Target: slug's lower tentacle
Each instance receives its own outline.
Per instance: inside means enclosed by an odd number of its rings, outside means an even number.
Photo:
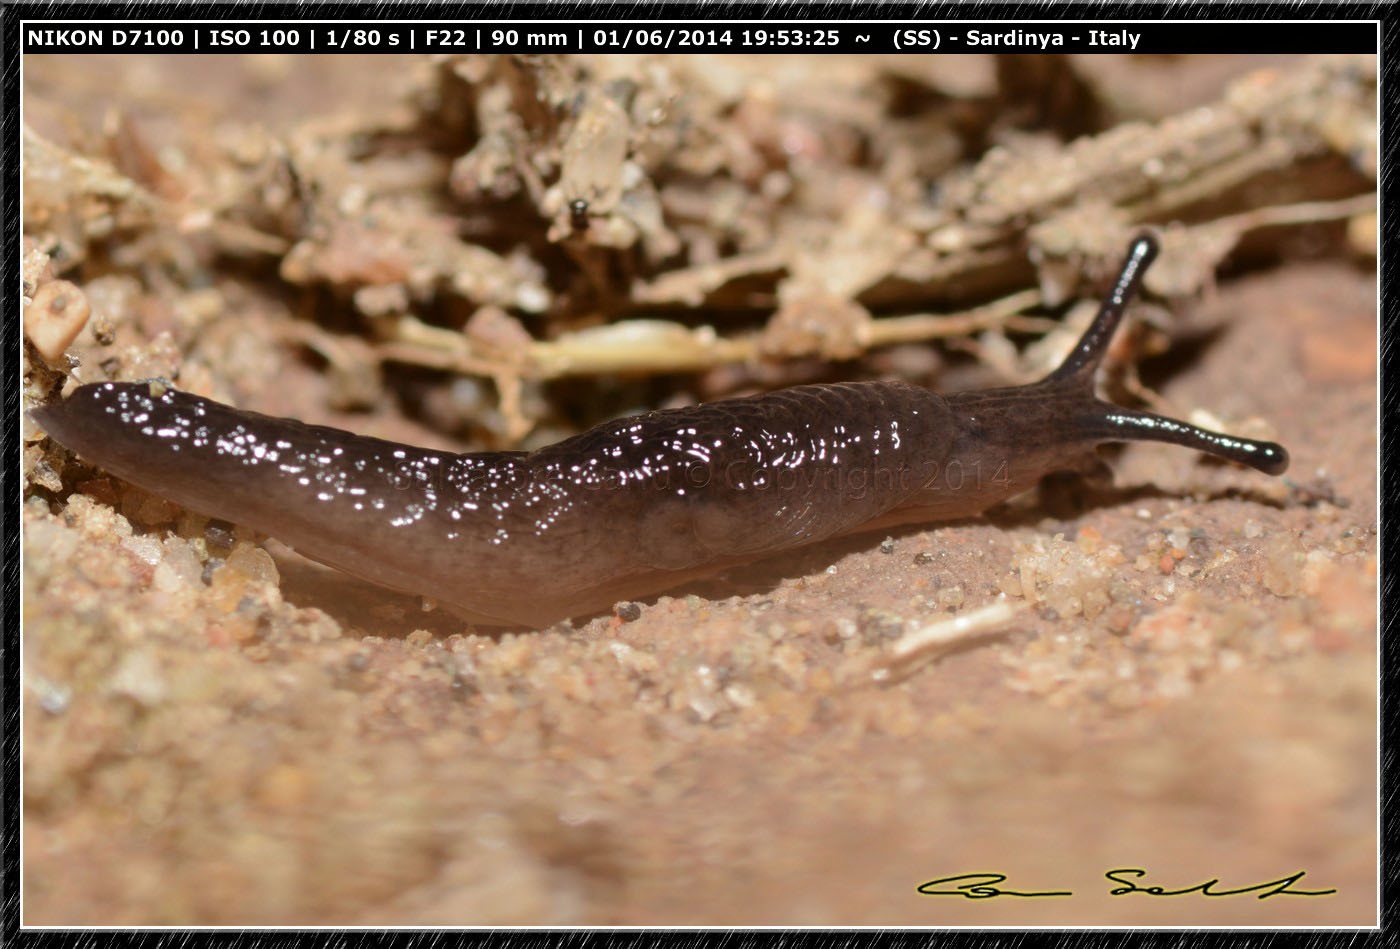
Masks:
[[[1121,441],[1142,440],[1164,442],[1190,448],[1250,467],[1270,475],[1282,475],[1289,466],[1289,454],[1283,446],[1275,442],[1256,440],[1209,431],[1176,419],[1097,401],[1097,407],[1088,414],[1084,427],[1100,441]]]

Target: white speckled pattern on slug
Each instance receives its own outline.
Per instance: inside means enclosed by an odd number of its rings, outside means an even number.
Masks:
[[[1104,403],[1092,393],[1093,373],[1133,292],[1157,250],[1153,238],[1136,239],[1117,285],[1065,366],[1035,385],[942,396],[908,384],[879,382],[800,386],[763,395],[617,419],[538,451],[447,454],[244,411],[153,383],[100,383],[79,387],[69,399],[32,410],[34,419],[57,441],[114,474],[205,514],[248,525],[283,541],[307,556],[376,583],[443,602],[478,622],[540,626],[669,587],[724,566],[842,534],[894,524],[973,516],[1051,472],[1073,466],[1102,441],[1148,439],[1186,445],[1277,474],[1288,466],[1281,446],[1211,433],[1177,421]]]

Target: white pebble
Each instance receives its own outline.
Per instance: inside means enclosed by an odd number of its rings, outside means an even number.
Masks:
[[[128,549],[144,562],[153,566],[161,562],[163,553],[160,541],[153,537],[146,535],[132,535],[122,540],[122,546]]]

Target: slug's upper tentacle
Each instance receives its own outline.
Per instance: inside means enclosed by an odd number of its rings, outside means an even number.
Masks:
[[[1131,299],[1136,295],[1146,271],[1159,253],[1159,245],[1155,237],[1149,233],[1141,233],[1131,242],[1127,255],[1111,291],[1103,301],[1094,320],[1064,362],[1045,378],[1046,383],[1080,379],[1091,387],[1093,373],[1101,363]]]

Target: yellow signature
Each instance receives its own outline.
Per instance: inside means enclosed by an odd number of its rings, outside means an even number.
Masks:
[[[1107,871],[1104,875],[1107,880],[1119,884],[1108,891],[1108,895],[1117,897],[1137,892],[1151,896],[1185,896],[1193,894],[1209,897],[1227,897],[1254,894],[1261,900],[1280,895],[1303,896],[1324,896],[1337,893],[1337,889],[1307,890],[1293,887],[1307,874],[1304,870],[1269,881],[1229,889],[1223,888],[1218,877],[1197,884],[1176,889],[1155,885],[1139,885],[1147,875],[1146,869],[1127,867]],[[924,896],[956,896],[976,900],[1000,897],[1066,897],[1074,895],[1071,890],[1018,890],[1000,887],[1009,878],[1000,873],[968,873],[930,880],[920,884],[917,891]]]

